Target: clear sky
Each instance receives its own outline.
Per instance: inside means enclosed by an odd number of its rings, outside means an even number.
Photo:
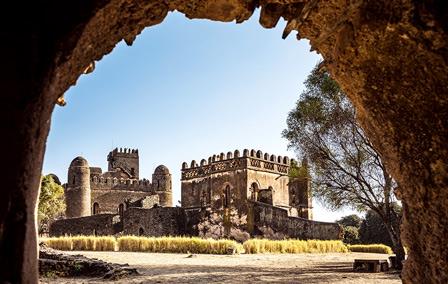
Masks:
[[[293,33],[284,41],[281,36],[285,23],[281,21],[275,29],[265,30],[258,23],[258,13],[243,24],[214,22],[206,20],[188,20],[180,13],[170,13],[162,24],[145,29],[130,48],[122,42],[108,55],[98,62],[93,73],[81,76],[76,85],[65,94],[67,106],[55,108],[44,163],[43,174],[54,173],[65,183],[67,176],[67,169],[72,159],[80,155],[86,158],[91,166],[99,166],[107,170],[106,156],[114,147],[138,148],[140,157],[140,177],[151,179],[151,174],[158,165],[164,164],[171,170],[173,181],[173,204],[180,200],[180,169],[183,161],[200,160],[214,154],[247,148],[259,149],[265,152],[297,158],[293,152],[287,150],[287,141],[281,137],[281,132],[286,126],[287,113],[294,105],[303,88],[303,81],[321,57],[312,51],[306,40],[297,41]],[[351,212],[346,211],[328,212],[314,199],[315,220],[332,221]]]

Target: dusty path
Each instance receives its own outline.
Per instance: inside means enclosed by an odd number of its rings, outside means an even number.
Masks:
[[[88,257],[96,258],[111,262],[124,264],[125,263],[137,268],[142,275],[121,280],[113,283],[250,283],[259,282],[282,283],[359,283],[363,284],[378,283],[401,283],[399,276],[393,273],[356,273],[351,270],[354,258],[367,258],[386,259],[388,255],[375,254],[353,253],[342,254],[338,253],[330,254],[269,254],[247,255],[195,255],[191,258],[184,254],[164,254],[121,252],[68,252],[72,254],[82,254]],[[60,279],[41,279],[42,283],[106,283],[100,279]]]

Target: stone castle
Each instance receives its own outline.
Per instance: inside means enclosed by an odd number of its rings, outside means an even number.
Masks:
[[[155,205],[170,207],[172,206],[172,192],[171,175],[166,167],[161,165],[156,168],[152,176],[152,181],[145,179],[139,179],[139,156],[138,150],[124,148],[120,149],[116,148],[108,154],[107,158],[108,164],[108,171],[103,173],[101,168],[97,167],[89,167],[87,160],[81,157],[75,158],[71,163],[68,172],[67,184],[64,184],[66,200],[66,217],[70,218],[87,216],[101,214],[111,214],[118,213],[122,216],[126,208],[133,207],[142,207],[151,208]]]
[[[264,154],[260,151],[248,150],[223,153],[202,160],[198,163],[194,160],[189,164],[183,162],[181,172],[181,207],[172,207],[172,190],[171,175],[167,167],[161,165],[156,168],[150,181],[146,179],[139,179],[139,161],[138,150],[124,148],[111,151],[107,157],[109,170],[103,173],[101,168],[89,166],[87,160],[81,157],[76,158],[70,163],[67,182],[64,186],[66,201],[66,219],[54,221],[50,228],[50,235],[79,234],[113,235],[118,234],[145,235],[149,236],[186,235],[219,238],[225,237],[243,241],[251,237],[258,236],[277,239],[288,238],[315,239],[337,239],[341,237],[341,227],[334,223],[317,222],[312,220],[312,202],[309,174],[290,178],[290,168],[295,162],[286,157]]]

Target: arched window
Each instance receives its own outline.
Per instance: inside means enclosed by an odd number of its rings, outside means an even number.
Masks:
[[[144,234],[144,229],[141,227],[140,226],[138,233],[139,236],[143,236]]]
[[[100,210],[99,204],[96,202],[93,204],[93,208],[92,211],[93,215],[95,215],[99,214]]]
[[[124,204],[121,203],[120,205],[119,203],[118,212],[120,216],[120,218],[122,218],[124,214]]]
[[[253,201],[257,201],[257,197],[259,189],[258,186],[259,185],[255,182],[251,184],[251,189],[250,187],[251,193],[251,200]]]

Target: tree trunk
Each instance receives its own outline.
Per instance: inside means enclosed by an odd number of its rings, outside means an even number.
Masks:
[[[393,246],[392,244],[392,249],[396,256],[396,261],[395,265],[394,265],[396,269],[401,270],[403,267],[403,262],[405,258],[405,251],[401,240],[400,235],[399,223],[394,226],[394,224],[392,224],[393,220],[385,220],[384,223],[391,239]]]

